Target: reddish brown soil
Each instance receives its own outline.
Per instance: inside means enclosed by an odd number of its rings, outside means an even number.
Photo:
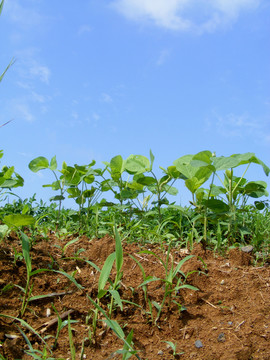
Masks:
[[[184,359],[227,360],[270,359],[270,267],[263,265],[251,266],[252,257],[238,250],[232,250],[225,259],[211,252],[203,250],[198,244],[192,252],[195,256],[181,267],[185,273],[196,269],[187,279],[188,284],[198,287],[198,291],[184,289],[179,292],[178,301],[185,305],[186,311],[179,312],[176,305],[165,306],[158,324],[153,324],[142,309],[126,303],[122,312],[119,308],[112,315],[122,327],[126,335],[133,329],[134,347],[141,359],[156,360]],[[55,336],[57,324],[50,325],[49,321],[57,317],[51,305],[53,303],[60,315],[71,309],[70,318],[79,322],[72,324],[73,338],[76,349],[76,359],[80,359],[82,340],[87,339],[89,326],[86,322],[86,318],[93,308],[86,294],[96,299],[99,272],[85,262],[65,258],[71,257],[80,249],[84,249],[80,256],[92,261],[101,268],[108,255],[114,251],[114,240],[108,236],[98,240],[92,240],[82,237],[75,243],[67,247],[63,255],[61,249],[71,238],[61,240],[54,236],[50,236],[49,240],[41,239],[37,240],[31,251],[33,269],[46,268],[53,263],[53,269],[63,270],[70,274],[76,271],[75,280],[85,288],[80,290],[64,276],[51,272],[45,272],[33,277],[33,296],[57,292],[65,294],[30,302],[23,318],[44,337],[47,336],[47,342],[51,347],[54,339],[48,335]],[[137,287],[143,282],[141,271],[129,254],[133,255],[143,266],[147,275],[164,276],[164,272],[160,262],[152,255],[138,253],[143,249],[148,249],[165,258],[167,249],[157,245],[142,246],[123,242],[124,259],[121,297],[140,305],[146,310],[142,289]],[[42,349],[43,345],[39,339],[19,323],[0,316],[0,353],[7,359],[32,359],[23,352],[29,348],[16,326],[21,326],[35,349]],[[0,291],[8,284],[15,284],[24,287],[26,282],[26,268],[23,260],[13,264],[14,250],[21,251],[20,242],[14,235],[0,245]],[[122,355],[114,353],[124,345],[111,330],[105,327],[104,322],[99,321],[96,336],[92,342],[85,340],[83,359],[121,359]],[[21,299],[22,291],[16,286],[8,291],[0,292],[0,313],[17,317],[22,303]],[[66,325],[60,333],[57,349],[52,352],[51,358],[62,359],[71,359],[68,330]],[[149,299],[160,303],[164,292],[164,285],[160,282],[149,283]],[[177,352],[185,352],[180,356],[173,357],[171,348],[163,341],[173,341],[177,346]],[[174,257],[175,264],[185,256],[180,249],[174,249],[171,253]],[[204,347],[196,348],[195,343],[199,339]],[[18,335],[17,339],[9,339],[8,335]],[[48,309],[50,309],[50,317],[46,316]],[[105,299],[102,306],[106,309]]]

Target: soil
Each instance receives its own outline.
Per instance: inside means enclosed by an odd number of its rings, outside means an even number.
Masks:
[[[112,318],[120,324],[126,335],[133,329],[133,342],[140,358],[144,360],[158,360],[183,359],[227,360],[270,359],[270,267],[266,264],[254,264],[252,255],[237,249],[231,250],[225,257],[208,250],[197,244],[191,252],[195,256],[183,264],[181,270],[188,275],[186,282],[199,290],[180,289],[177,294],[177,302],[186,307],[181,312],[175,303],[165,303],[160,319],[155,325],[145,310],[149,309],[145,302],[142,288],[138,286],[143,282],[142,271],[129,254],[138,260],[148,275],[164,278],[164,270],[159,260],[153,255],[139,252],[150,249],[165,260],[168,247],[164,245],[143,245],[123,241],[124,254],[123,275],[119,292],[122,298],[141,306],[124,303],[122,312],[119,307],[114,310]],[[49,347],[53,346],[57,328],[55,307],[59,315],[63,316],[63,321],[67,319],[69,314],[71,320],[76,320],[72,325],[73,340],[76,350],[76,359],[122,359],[123,355],[115,352],[123,347],[123,343],[106,325],[104,321],[98,321],[96,336],[89,339],[89,329],[92,322],[91,316],[93,307],[87,295],[96,300],[99,272],[87,262],[71,259],[77,253],[82,258],[92,261],[101,269],[105,260],[115,249],[115,240],[109,236],[99,239],[91,240],[84,236],[79,237],[74,243],[64,247],[73,237],[59,239],[54,233],[48,237],[36,239],[31,251],[32,269],[51,268],[64,271],[73,276],[83,289],[78,289],[67,277],[55,272],[43,272],[32,277],[32,296],[53,294],[52,296],[30,302],[22,318],[45,339]],[[7,285],[26,286],[26,268],[23,258],[14,261],[15,252],[22,252],[21,243],[15,233],[0,244],[0,314],[18,317],[22,304],[22,290],[16,286],[7,289]],[[44,346],[40,339],[19,322],[7,317],[0,316],[0,354],[7,359],[33,359],[24,352],[29,349],[18,327],[22,329],[34,348],[42,350]],[[64,326],[60,333],[56,349],[52,351],[51,358],[62,359],[72,359],[68,333],[68,326]],[[148,284],[148,295],[150,300],[160,304],[164,294],[164,283],[159,280]],[[171,251],[170,260],[176,265],[189,251],[175,248]],[[170,341],[176,344],[176,352],[184,354],[174,355],[171,347],[164,341]],[[107,309],[108,300],[104,297],[101,302],[103,309]],[[158,312],[153,305],[154,320]],[[82,343],[84,343],[84,352],[81,358]],[[113,267],[112,280],[115,272]]]

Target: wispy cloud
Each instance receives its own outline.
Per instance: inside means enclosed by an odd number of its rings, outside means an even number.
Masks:
[[[134,21],[146,23],[151,23],[163,28],[180,31],[190,31],[198,33],[211,32],[220,27],[234,22],[243,11],[253,9],[260,5],[261,0],[201,0],[198,4],[198,0],[113,0],[110,5],[127,18]]]
[[[160,66],[164,64],[169,57],[170,55],[170,51],[167,49],[165,49],[160,52],[162,53],[160,53],[156,63],[157,66]]]
[[[40,65],[36,63],[37,64],[33,64],[30,68],[29,71],[31,75],[38,77],[40,81],[45,83],[48,84],[49,82],[50,77],[51,73],[50,69],[46,66]]]
[[[6,14],[10,21],[22,28],[24,29],[28,29],[34,26],[41,24],[42,20],[42,15],[36,10],[32,7],[31,8],[26,6],[25,2],[23,2],[17,0],[9,0],[5,2],[4,10]]]
[[[214,133],[216,132],[220,136],[228,138],[247,138],[249,137],[256,141],[262,141],[268,143],[270,142],[270,133],[269,120],[255,119],[246,113],[242,114],[238,114],[230,113],[225,115],[221,115],[215,112],[213,112],[212,116],[206,120],[206,131]]]
[[[25,86],[29,86],[25,80],[29,80],[33,81],[38,80],[48,85],[50,80],[51,75],[51,71],[48,66],[44,65],[39,58],[39,54],[40,50],[37,48],[25,48],[25,49],[18,51],[16,55],[17,62],[16,63],[16,68],[19,74],[19,78],[18,82],[21,87]]]
[[[107,103],[112,103],[113,101],[112,97],[108,94],[106,93],[102,93],[101,97],[101,101]]]
[[[24,103],[16,103],[14,107],[16,115],[16,118],[20,119],[20,118],[28,122],[33,122],[35,119],[35,117],[32,113],[28,104]]]
[[[77,33],[78,33],[79,36],[92,31],[92,27],[91,26],[87,24],[84,24],[80,26]]]

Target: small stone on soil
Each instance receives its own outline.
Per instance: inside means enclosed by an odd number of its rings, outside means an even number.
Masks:
[[[158,353],[158,355],[163,355],[163,351],[161,350],[159,350]]]
[[[253,250],[253,246],[249,245],[247,246],[241,247],[241,251],[245,252],[246,253],[251,253]]]
[[[202,348],[203,346],[202,342],[200,340],[196,340],[195,343],[195,347],[198,348]]]
[[[225,334],[224,333],[220,333],[218,336],[218,341],[221,342],[225,342],[226,340]]]

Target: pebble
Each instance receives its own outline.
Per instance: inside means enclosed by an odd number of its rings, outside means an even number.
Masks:
[[[225,342],[226,340],[225,334],[224,333],[220,333],[218,336],[218,341],[221,342]]]
[[[223,285],[225,284],[225,280],[221,280],[220,284]]]
[[[198,348],[202,348],[203,346],[202,342],[200,340],[196,340],[195,343],[195,347]]]
[[[246,253],[251,253],[253,250],[254,249],[253,246],[249,245],[247,246],[241,247],[241,251],[245,252]]]
[[[231,326],[233,325],[233,322],[232,321],[228,321],[228,325]]]
[[[163,351],[161,350],[159,350],[158,353],[158,355],[163,355]]]

